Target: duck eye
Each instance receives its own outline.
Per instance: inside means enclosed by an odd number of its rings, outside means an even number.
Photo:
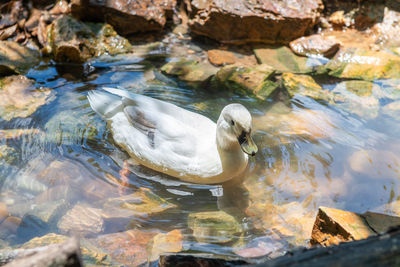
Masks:
[[[235,124],[235,123],[232,119],[231,121],[231,125],[234,126]]]

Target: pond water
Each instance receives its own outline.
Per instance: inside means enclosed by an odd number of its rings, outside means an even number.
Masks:
[[[399,174],[400,124],[395,115],[383,111],[383,106],[392,101],[389,97],[380,97],[376,106],[356,102],[355,106],[325,104],[306,97],[284,98],[280,94],[268,101],[260,101],[248,96],[227,92],[210,92],[205,88],[195,88],[163,75],[158,70],[169,58],[168,51],[161,46],[149,55],[136,55],[96,60],[84,65],[62,64],[46,61],[30,70],[27,76],[36,80],[38,86],[51,88],[50,100],[29,117],[0,122],[1,129],[39,129],[40,133],[34,133],[1,142],[13,148],[16,160],[9,162],[3,160],[0,170],[2,181],[0,201],[6,204],[10,213],[23,220],[17,232],[1,231],[2,239],[12,245],[19,245],[35,237],[51,233],[71,234],[61,219],[76,203],[100,211],[110,206],[120,207],[121,202],[106,201],[148,189],[154,194],[170,203],[171,207],[156,213],[151,206],[130,216],[120,215],[113,211],[99,231],[98,225],[93,225],[93,230],[83,229],[82,236],[94,239],[98,236],[132,229],[167,232],[180,228],[183,234],[183,251],[203,252],[230,257],[254,255],[250,248],[261,248],[265,253],[276,251],[282,253],[291,246],[307,246],[311,228],[319,205],[359,212],[374,210],[391,214],[396,212],[394,205],[399,196]],[[98,89],[104,86],[121,86],[131,91],[167,101],[204,115],[216,121],[222,108],[228,103],[239,102],[246,106],[254,116],[254,138],[260,152],[250,160],[250,165],[241,182],[224,185],[196,185],[183,183],[132,163],[124,176],[120,172],[129,156],[113,142],[112,135],[105,121],[91,109],[86,98],[88,91]],[[188,225],[188,214],[222,210],[235,217],[242,230],[234,242],[208,244],[197,241]],[[333,90],[340,81],[317,77],[323,88]],[[40,206],[42,217],[50,219],[47,225],[39,224],[36,216],[26,216]],[[374,81],[382,94],[393,89],[389,81]],[[64,200],[62,208],[52,205],[59,200]]]

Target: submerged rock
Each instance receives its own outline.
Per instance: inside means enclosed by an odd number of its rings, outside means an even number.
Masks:
[[[27,72],[29,68],[39,63],[40,59],[40,54],[36,51],[25,47],[15,42],[9,41],[0,41],[0,76],[7,74],[15,73],[20,74]]]
[[[182,242],[183,236],[181,231],[177,229],[171,231],[167,233],[160,233],[153,237],[152,241],[151,242],[151,249],[149,261],[154,261],[158,259],[161,254],[166,253],[176,253],[181,251],[183,247],[182,246]]]
[[[16,235],[18,229],[21,222],[21,218],[16,217],[12,216],[8,216],[8,217],[3,220],[3,221],[0,225],[0,238],[3,239],[10,239],[10,237]]]
[[[290,42],[290,47],[295,54],[302,56],[307,56],[314,55],[319,56],[332,57],[338,50],[341,44],[336,40],[332,38],[328,38],[321,35],[316,34],[309,36],[300,38]]]
[[[193,213],[189,214],[188,221],[188,227],[193,231],[193,235],[198,242],[207,243],[226,243],[234,241],[244,232],[241,226],[234,217],[222,211],[212,211],[210,212],[205,212]]]
[[[53,54],[55,60],[61,62],[71,62],[82,63],[92,57],[108,54],[112,55],[120,53],[125,53],[130,51],[132,47],[128,40],[119,36],[110,25],[106,24],[83,23],[67,15],[62,15],[52,23],[48,30],[48,41],[47,52]]]
[[[318,19],[323,6],[322,1],[306,0],[289,1],[287,0],[281,1],[275,0],[262,2],[240,1],[236,0],[224,1],[213,0],[215,1],[191,1],[191,7],[193,11],[193,17],[190,22],[191,31],[196,34],[205,36],[223,43],[230,43],[239,44],[251,42],[262,42],[272,44],[284,44],[303,35],[314,26]]]
[[[58,224],[58,227],[61,233],[66,234],[72,234],[77,235],[82,237],[91,235],[98,234],[104,231],[104,221],[102,215],[102,211],[99,209],[93,208],[85,204],[76,204],[73,208],[66,213],[60,220]]]
[[[159,0],[123,1],[119,0],[97,1],[73,0],[71,3],[71,10],[73,15],[85,20],[89,20],[94,21],[103,20],[114,26],[119,33],[126,35],[140,32],[157,31],[161,31],[164,27],[168,18],[172,17],[172,14],[177,4],[177,0]]]
[[[41,106],[47,103],[48,97],[50,95],[50,91],[46,89],[40,89],[34,87],[34,81],[24,76],[17,75],[15,76],[9,76],[4,78],[0,80],[0,99],[3,99],[0,103],[0,117],[6,120],[10,120],[17,117],[22,117],[24,118],[29,116],[37,110]]]
[[[251,94],[263,100],[266,99],[272,95],[278,87],[278,84],[274,82],[270,79],[275,72],[273,68],[266,64],[262,64],[254,67],[236,66],[226,66],[219,70],[216,74],[213,80],[216,83],[215,86],[219,87],[221,86],[227,89],[246,94]]]
[[[315,70],[319,66],[323,64],[317,60],[319,59],[308,59],[308,58],[295,55],[288,47],[283,46],[281,47],[274,47],[260,48],[254,49],[254,53],[259,63],[263,64],[267,64],[274,68],[277,72],[284,73],[282,72],[303,73],[309,73]]]
[[[147,262],[149,257],[148,246],[149,243],[154,236],[158,233],[154,231],[143,231],[137,229],[133,230],[129,230],[124,232],[101,235],[94,239],[89,240],[100,248],[104,250],[107,254],[111,256],[112,261],[114,265],[121,264],[129,266],[137,266]]]
[[[18,155],[14,148],[7,145],[0,145],[0,160],[4,160],[7,164],[12,164],[16,162]]]
[[[334,102],[334,95],[329,91],[324,89],[318,84],[315,81],[311,76],[305,75],[298,75],[291,73],[282,73],[282,83],[284,87],[287,91],[290,97],[294,97],[298,95],[310,97],[316,100],[322,100],[328,102]]]
[[[385,51],[377,51],[365,50],[357,48],[349,48],[338,52],[334,58],[329,63],[325,65],[324,70],[330,75],[341,78],[356,79],[369,80],[371,81],[375,79],[389,79],[391,78],[396,79],[400,78],[400,57]]]
[[[1,129],[0,132],[0,139],[7,140],[18,139],[24,136],[37,135],[43,133],[38,129]]]
[[[215,67],[208,63],[199,62],[192,60],[187,60],[182,58],[177,61],[172,61],[166,64],[161,68],[162,72],[170,75],[177,76],[180,80],[191,83],[191,84],[198,85],[202,84],[208,80],[219,70]]]

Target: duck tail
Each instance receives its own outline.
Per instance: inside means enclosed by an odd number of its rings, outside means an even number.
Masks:
[[[105,118],[109,118],[111,117],[122,108],[123,104],[122,105],[121,97],[117,95],[115,95],[105,91],[99,91],[91,90],[93,91],[89,91],[88,96],[89,103],[92,109],[101,116]]]

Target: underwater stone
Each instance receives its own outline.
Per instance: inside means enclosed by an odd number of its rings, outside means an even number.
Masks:
[[[171,231],[167,233],[160,233],[153,237],[153,238],[150,244],[151,249],[150,256],[150,261],[154,261],[158,259],[161,254],[166,253],[176,253],[181,251],[183,247],[182,246],[182,242],[183,236],[181,230],[176,229]]]
[[[20,75],[13,75],[15,76],[10,76],[0,79],[0,99],[3,99],[0,103],[0,116],[5,120],[10,120],[17,117],[22,117],[24,118],[29,116],[37,110],[41,106],[47,103],[49,96],[51,92],[47,89],[40,89],[35,87],[35,81],[24,76]]]
[[[193,213],[189,214],[188,219],[188,227],[193,231],[193,235],[198,242],[207,243],[227,243],[235,240],[242,234],[243,230],[241,226],[234,217],[222,211],[211,211],[209,212],[205,212]]]
[[[0,41],[0,75],[5,75],[14,73],[21,74],[26,72],[33,66],[39,63],[40,59],[40,54],[36,51],[25,47],[15,42],[9,41]]]
[[[275,72],[273,68],[266,64],[262,64],[254,67],[238,66],[226,66],[220,69],[213,78],[214,86],[218,87],[222,86],[229,90],[232,90],[244,94],[251,94],[255,96],[260,99],[264,100],[270,97],[275,91],[278,87],[278,84],[269,79]]]

